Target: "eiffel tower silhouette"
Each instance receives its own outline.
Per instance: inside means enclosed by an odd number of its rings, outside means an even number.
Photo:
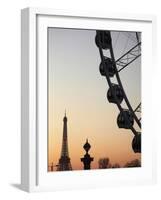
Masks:
[[[67,120],[66,113],[65,111],[65,115],[63,119],[63,134],[62,145],[61,154],[57,167],[57,171],[63,171],[72,170],[72,168],[69,155],[68,148],[68,143],[67,128]]]

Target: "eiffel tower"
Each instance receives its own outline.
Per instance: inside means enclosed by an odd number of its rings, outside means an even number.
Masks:
[[[72,170],[72,168],[69,156],[68,148],[68,144],[67,129],[67,120],[66,113],[65,111],[65,115],[63,119],[63,134],[62,145],[61,154],[57,167],[57,171],[63,171]]]

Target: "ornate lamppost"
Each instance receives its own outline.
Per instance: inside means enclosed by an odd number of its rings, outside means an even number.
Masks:
[[[81,162],[83,162],[84,166],[84,170],[89,170],[90,168],[91,162],[95,159],[89,155],[91,154],[88,154],[89,149],[90,151],[91,146],[88,142],[88,138],[86,141],[86,142],[83,147],[86,152],[86,153],[82,159],[81,157]]]

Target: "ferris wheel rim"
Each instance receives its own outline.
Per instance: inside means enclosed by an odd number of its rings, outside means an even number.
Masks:
[[[141,123],[139,119],[137,117],[134,110],[133,109],[127,96],[125,92],[124,88],[122,84],[121,77],[120,79],[119,73],[116,66],[116,63],[113,51],[112,42],[111,43],[110,48],[109,48],[112,60],[113,60],[113,63],[116,73],[115,72],[117,82],[118,84],[121,88],[122,89],[125,102],[129,110],[132,114],[135,120],[135,121],[138,125],[141,130]],[[103,51],[101,47],[100,40],[100,35],[98,31],[96,31],[96,34],[98,34],[99,42],[98,46],[101,59],[102,63],[104,67],[106,80],[107,80],[109,87],[111,90],[112,94],[114,97],[116,101],[116,104],[118,108],[121,111],[119,112],[123,112],[123,110],[124,110],[120,104],[117,100],[117,98],[114,92],[112,87],[112,83],[110,78],[109,73],[105,65],[105,57],[103,53]],[[131,127],[130,128],[134,135],[138,135],[138,130],[137,132],[133,126]],[[111,32],[109,31],[110,32],[110,36],[111,36]],[[125,117],[126,119],[126,116]]]

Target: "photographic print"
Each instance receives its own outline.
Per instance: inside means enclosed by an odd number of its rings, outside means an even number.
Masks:
[[[48,99],[48,172],[76,170],[111,169],[118,168],[141,167],[141,32],[131,32],[115,30],[92,30],[80,29],[56,28],[50,27],[48,31]]]

